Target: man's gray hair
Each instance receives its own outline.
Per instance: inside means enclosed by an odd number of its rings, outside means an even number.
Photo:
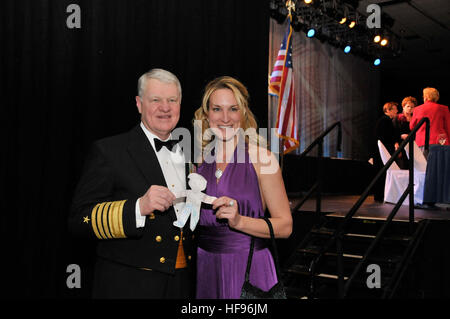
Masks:
[[[180,103],[181,101],[182,91],[180,82],[176,76],[172,73],[163,69],[156,68],[147,72],[141,76],[138,80],[138,95],[142,98],[145,90],[146,82],[149,79],[155,79],[165,83],[172,83],[176,85],[178,89],[179,93]]]

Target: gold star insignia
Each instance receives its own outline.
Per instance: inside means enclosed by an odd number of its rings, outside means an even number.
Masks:
[[[84,221],[82,222],[86,223],[89,223],[90,220],[88,216],[86,216],[85,218],[84,216]]]

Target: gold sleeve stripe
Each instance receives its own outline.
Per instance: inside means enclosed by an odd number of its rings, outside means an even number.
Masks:
[[[110,208],[110,212],[109,217],[110,227],[113,239],[114,238],[118,238],[118,231],[116,225],[115,219],[116,219],[118,202],[113,202],[113,203]]]
[[[123,220],[123,210],[126,199],[121,201],[107,202],[100,203],[95,206],[92,211],[91,216],[91,221],[93,230],[97,238],[102,239],[123,238],[127,238],[124,231]]]
[[[93,209],[91,215],[91,224],[94,232],[97,238],[102,239],[102,238],[99,233],[97,227],[97,222],[96,217],[97,211],[100,205],[101,204],[97,204]]]
[[[105,233],[107,238],[110,239],[112,238],[108,225],[108,208],[111,204],[111,202],[108,202],[105,206],[104,208],[102,221],[103,229]]]
[[[97,217],[97,223],[99,230],[100,233],[103,239],[107,239],[107,238],[103,230],[102,219],[103,214],[108,211],[104,209],[106,204],[106,206],[109,206],[111,202],[105,202],[101,204],[98,210]]]
[[[123,206],[121,209],[121,201],[117,201],[113,211],[114,216],[113,217],[113,222],[115,234],[116,238],[124,238],[125,236],[123,232],[121,232],[120,227],[121,222],[122,224],[122,220]]]
[[[109,209],[110,210],[108,216],[108,226],[110,230],[110,233],[112,238],[116,238],[115,235],[115,231],[112,224],[112,220],[113,216],[112,211],[115,205],[115,201],[114,203],[113,201]]]
[[[119,213],[119,229],[121,236],[121,238],[126,238],[125,231],[124,233],[123,220],[123,211],[124,205],[126,201],[127,200],[123,200],[120,202]]]
[[[123,222],[122,218],[123,214],[123,205],[126,201],[118,201],[116,202],[115,203],[114,210],[110,211],[113,215],[113,225],[115,238],[126,238],[125,234],[123,230]]]

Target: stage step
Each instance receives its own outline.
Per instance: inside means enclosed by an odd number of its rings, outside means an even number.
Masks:
[[[362,217],[354,217],[349,220],[345,228],[346,231],[350,233],[359,233],[369,235],[376,235],[380,228],[384,225],[386,220],[384,218]],[[409,228],[410,226],[408,221],[398,220],[394,220],[388,229],[386,235],[393,234],[409,234],[410,229]],[[343,221],[345,217],[337,215],[330,214],[325,216],[327,217],[322,218],[322,228],[335,230]]]
[[[406,222],[398,221],[393,221],[385,231],[384,235],[379,241],[370,255],[362,262],[365,255],[385,221],[361,218],[353,218],[345,225],[342,240],[343,253],[342,264],[344,282],[350,278],[358,265],[363,262],[348,291],[347,297],[356,298],[380,298],[383,293],[382,289],[370,289],[366,283],[371,273],[368,269],[368,265],[377,265],[381,271],[381,287],[390,287],[391,282],[398,273],[398,267],[402,264],[415,241],[417,227],[418,223],[414,223],[413,227]],[[286,287],[289,287],[289,298],[299,299],[305,295],[309,298],[337,298],[338,261],[335,243],[326,251],[322,251],[344,219],[338,216],[324,216],[320,217],[318,224],[314,225],[283,266],[283,274],[282,279]],[[312,264],[316,264],[314,274],[309,271]]]
[[[384,240],[389,241],[397,241],[408,242],[411,238],[411,236],[402,235],[398,234],[391,234],[393,235],[388,235],[383,237]],[[344,234],[345,237],[353,238],[358,239],[367,239],[371,240],[375,239],[376,235],[360,233],[351,233],[349,232]],[[333,229],[328,228],[324,227],[317,229],[316,228],[311,230],[311,232],[312,232],[319,235],[324,235],[329,236],[333,235],[333,234],[335,230]]]
[[[303,248],[298,250],[298,252],[308,254],[317,255],[320,253],[318,248],[310,247],[306,248]],[[344,253],[343,256],[345,258],[351,258],[359,260],[363,258],[363,256],[361,255],[348,254]],[[337,255],[336,253],[328,252],[327,253],[326,251],[325,256],[329,256],[336,257]]]

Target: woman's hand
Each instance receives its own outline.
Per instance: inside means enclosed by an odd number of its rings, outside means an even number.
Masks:
[[[239,213],[238,205],[237,201],[227,196],[223,196],[216,199],[212,204],[214,210],[218,209],[216,212],[216,217],[219,219],[228,219],[228,225],[233,228],[238,229],[241,221],[242,217]]]

